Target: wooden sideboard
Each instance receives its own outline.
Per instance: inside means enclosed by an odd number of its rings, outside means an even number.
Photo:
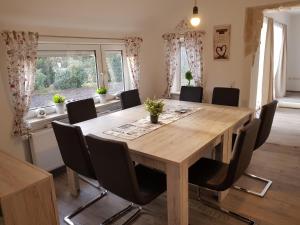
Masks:
[[[58,215],[56,205],[56,199],[52,175],[28,163],[15,158],[3,151],[0,151],[0,208],[2,217],[0,221],[3,220],[5,225],[59,225]]]

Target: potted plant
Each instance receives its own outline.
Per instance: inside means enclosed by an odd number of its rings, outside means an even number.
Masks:
[[[191,71],[187,71],[185,74],[186,81],[187,79],[188,81],[188,86],[191,86],[191,83],[190,83],[193,78]]]
[[[98,93],[100,97],[100,103],[105,103],[107,101],[106,96],[108,89],[104,86],[99,88],[96,90],[97,95]]]
[[[56,108],[56,112],[59,114],[63,114],[65,110],[65,97],[61,95],[57,94],[56,93],[53,97],[53,101],[55,104]]]
[[[163,100],[159,100],[153,99],[153,100],[148,98],[145,102],[145,106],[146,110],[150,112],[150,116],[151,122],[155,124],[158,123],[158,118],[161,113],[162,113],[164,105]]]

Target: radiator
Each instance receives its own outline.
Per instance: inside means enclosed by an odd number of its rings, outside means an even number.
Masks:
[[[48,128],[33,132],[31,134],[30,141],[30,145],[33,163],[37,166],[45,170],[50,171],[60,167],[64,165],[61,156],[55,136],[52,128]]]

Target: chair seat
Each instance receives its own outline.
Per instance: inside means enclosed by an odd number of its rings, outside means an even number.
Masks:
[[[223,184],[226,178],[228,171],[229,167],[230,166],[219,161],[209,159],[205,158],[202,158],[192,166],[189,169],[189,183],[207,188],[218,191],[222,191],[228,189]]]
[[[149,203],[161,194],[166,191],[166,175],[156,170],[151,169],[142,165],[137,165],[135,168],[137,179],[139,186],[140,194],[139,202],[135,202],[141,205],[145,205]]]

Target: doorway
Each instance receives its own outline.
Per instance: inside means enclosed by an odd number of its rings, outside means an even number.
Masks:
[[[256,108],[259,109],[264,104],[273,99],[277,99],[279,103],[279,107],[292,108],[296,108],[300,109],[300,41],[300,10],[299,6],[294,8],[290,8],[278,10],[269,10],[264,12],[264,22],[261,30],[260,43],[258,54],[258,71],[256,102]]]

